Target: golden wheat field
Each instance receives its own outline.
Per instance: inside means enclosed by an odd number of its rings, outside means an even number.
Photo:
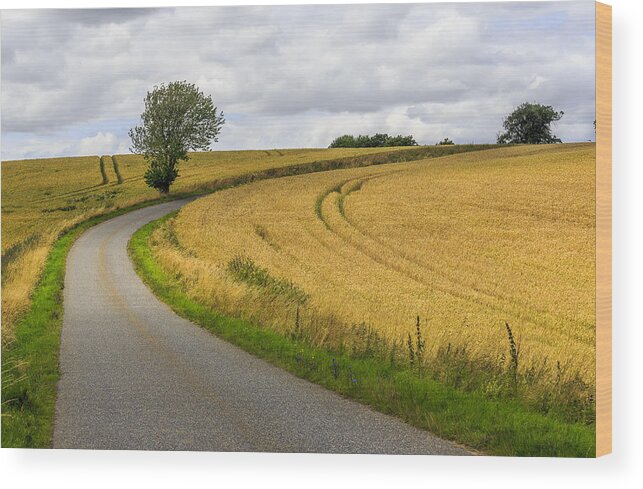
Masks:
[[[500,357],[506,349],[505,321],[509,323],[519,341],[522,369],[546,359],[573,368],[590,384],[594,383],[595,301],[595,147],[592,143],[509,147],[426,160],[328,172],[263,181],[216,193],[191,203],[152,235],[151,246],[159,262],[181,280],[191,296],[228,313],[243,316],[287,333],[296,320],[308,325],[314,343],[333,345],[346,340],[343,331],[364,324],[393,344],[402,344],[407,334],[414,331],[416,314],[421,317],[429,353],[449,345],[465,345],[473,356]]]
[[[29,305],[29,298],[52,244],[60,233],[71,226],[92,216],[157,198],[158,193],[146,185],[143,178],[147,162],[139,155],[102,156],[106,181],[104,181],[100,166],[101,159],[97,156],[39,159],[2,162],[2,310],[3,339],[10,338],[14,322]],[[180,174],[171,192],[197,191],[218,181],[271,168],[280,168],[315,161],[356,156],[385,151],[394,151],[400,148],[364,148],[360,149],[302,149],[242,151],[223,151],[192,153],[189,161],[180,164]]]

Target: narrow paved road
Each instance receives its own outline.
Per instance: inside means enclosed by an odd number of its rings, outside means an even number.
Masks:
[[[65,284],[64,307],[65,312],[61,348],[61,377],[59,383],[53,446],[59,448],[302,452],[426,454],[468,454],[459,447],[294,376],[244,352],[175,314],[152,294],[135,273],[126,251],[127,243],[133,232],[146,223],[180,207],[186,201],[176,201],[138,210],[103,223],[89,230],[75,243],[68,257]]]

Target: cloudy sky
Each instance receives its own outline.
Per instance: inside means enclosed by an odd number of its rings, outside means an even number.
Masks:
[[[461,3],[135,9],[66,10],[6,10],[1,12],[1,93],[2,159],[128,152],[128,129],[137,123],[146,92],[156,84],[176,80],[194,81],[225,113],[227,122],[214,149],[326,147],[335,136],[347,133],[413,134],[420,143],[431,144],[447,136],[459,143],[495,142],[503,117],[522,101],[542,102],[566,113],[553,131],[566,142],[594,139],[594,2],[587,1],[531,3]]]

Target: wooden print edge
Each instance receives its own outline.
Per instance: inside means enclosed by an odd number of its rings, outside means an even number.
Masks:
[[[612,453],[612,219],[612,26],[612,6],[596,2],[596,235],[596,457]]]

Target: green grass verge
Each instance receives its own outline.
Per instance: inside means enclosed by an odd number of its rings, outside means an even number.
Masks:
[[[395,415],[416,426],[427,429],[440,436],[489,454],[523,456],[590,457],[595,456],[595,432],[593,427],[581,424],[570,424],[529,410],[517,401],[499,401],[491,400],[478,393],[465,393],[429,379],[421,377],[407,367],[398,365],[376,358],[352,358],[348,355],[310,346],[305,343],[256,326],[245,320],[224,315],[189,298],[175,279],[164,271],[155,260],[149,245],[149,237],[155,228],[175,213],[148,224],[136,232],[129,243],[129,252],[138,273],[157,296],[181,316],[198,324],[220,337],[298,376],[371,406],[382,412]]]

